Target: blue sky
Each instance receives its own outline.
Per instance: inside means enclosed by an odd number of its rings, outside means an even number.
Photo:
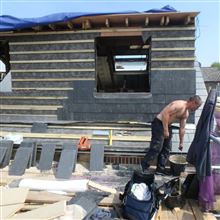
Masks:
[[[0,15],[10,15],[21,18],[38,17],[54,13],[63,12],[118,12],[131,10],[140,11],[138,12],[146,11],[153,8],[161,8],[166,5],[170,5],[179,11],[185,12],[194,11],[200,12],[198,17],[196,37],[196,57],[199,62],[201,62],[202,66],[210,66],[214,62],[220,62],[220,0],[180,0],[164,1],[156,0],[152,1],[148,0],[99,0],[95,1],[91,0],[24,0],[0,0]]]

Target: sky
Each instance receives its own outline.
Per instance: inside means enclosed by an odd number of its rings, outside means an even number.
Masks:
[[[154,0],[98,0],[30,0],[0,0],[0,15],[9,15],[21,18],[28,18],[39,17],[55,13],[64,12],[118,12],[129,11],[129,10],[141,12],[154,8],[158,9],[164,7],[165,5],[169,5],[173,7],[178,11],[185,12],[200,12],[196,20],[196,53],[195,51],[196,60],[200,62],[203,67],[207,67],[216,62],[220,62],[220,0],[172,0],[168,1]]]

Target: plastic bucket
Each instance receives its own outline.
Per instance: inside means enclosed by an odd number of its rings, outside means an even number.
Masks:
[[[170,165],[170,169],[171,173],[175,176],[180,176],[180,173],[185,171],[185,168],[187,164],[187,162],[185,157],[181,155],[173,155],[169,157]]]

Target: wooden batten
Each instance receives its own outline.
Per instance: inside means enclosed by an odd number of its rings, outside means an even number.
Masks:
[[[169,16],[166,16],[165,19],[165,26],[167,26],[169,24],[170,20]]]
[[[85,62],[83,63],[89,62],[93,62],[96,60],[92,59],[67,59],[65,60],[20,60],[12,61],[10,62],[14,64],[29,63],[74,63]]]
[[[63,106],[61,105],[1,105],[0,108],[0,110],[8,110],[6,109],[11,110],[9,109],[18,110],[34,110],[43,111],[54,110],[54,111],[58,109],[59,108],[63,108]]]
[[[161,17],[160,24],[160,26],[163,26],[165,21],[165,17],[163,17],[165,16]]]
[[[191,17],[189,16],[187,16],[184,21],[184,24],[187,25],[191,22]]]
[[[83,136],[86,134],[71,134],[53,133],[38,133],[20,132],[21,135],[22,133],[23,138],[30,138],[35,139],[33,138],[50,139],[74,139],[78,140]],[[112,137],[112,141],[119,141],[138,142],[148,142],[151,140],[151,136],[139,136],[121,136],[113,135]],[[87,136],[89,140],[109,140],[109,136],[96,136],[89,134],[91,135],[85,135]],[[5,136],[9,134],[14,135],[18,133],[16,132],[0,131],[0,136]]]
[[[43,28],[43,26],[36,26],[31,28],[36,31],[41,31]]]
[[[73,30],[74,26],[72,22],[70,21],[67,22],[67,27],[71,30]]]
[[[12,45],[39,45],[37,44],[41,45],[54,44],[72,44],[77,43],[75,44],[82,43],[94,43],[94,39],[81,39],[79,40],[66,40],[50,41],[35,41],[19,42],[11,42],[9,43],[10,47]]]
[[[56,25],[52,24],[49,24],[48,26],[50,29],[55,31],[56,29]]]
[[[163,58],[157,57],[159,58],[156,57],[154,58],[152,58],[151,61],[194,61],[195,59],[195,57],[161,57]]]
[[[187,47],[185,48],[153,48],[150,50],[155,51],[193,51],[196,49],[192,47]]]
[[[149,17],[146,17],[145,20],[145,26],[148,26],[149,24]]]
[[[91,23],[90,20],[86,19],[88,20],[84,20],[82,23],[82,29],[86,29],[84,30],[88,29],[91,29],[92,25],[91,27]]]
[[[105,21],[105,25],[108,29],[110,26],[110,22],[108,18],[106,18]]]
[[[68,97],[66,96],[0,96],[0,99],[17,99],[22,100],[20,99],[28,100],[26,99],[39,100],[59,100],[68,99]]]
[[[11,219],[24,219],[22,220],[29,219],[33,219],[34,216],[36,220],[36,217],[37,215],[37,219],[45,219],[43,220],[49,219],[53,219],[57,217],[61,216],[65,214],[66,206],[66,201],[60,201],[55,203],[43,206],[40,206],[42,207],[30,211],[19,213],[10,218]]]
[[[23,70],[19,69],[17,70],[12,70],[12,72],[17,73],[29,73],[38,72],[42,73],[45,72],[43,73],[47,72],[45,73],[50,72],[74,72],[72,71],[81,72],[86,72],[90,71],[93,72],[96,70],[93,68],[84,69],[80,69],[76,68],[78,69],[27,69]]]
[[[63,53],[93,53],[96,51],[93,49],[78,49],[74,50],[49,50],[33,51],[14,51],[10,52],[10,55],[27,54],[48,54]]]
[[[74,77],[69,77],[67,78],[34,78],[18,79],[12,79],[13,82],[63,82],[67,81],[65,82],[72,81],[81,81],[85,80],[88,81],[88,80],[92,81],[96,79],[91,77],[90,78]]]
[[[129,18],[127,16],[125,19],[125,26],[128,27],[129,27]]]
[[[64,91],[72,90],[75,88],[68,87],[70,88],[66,87],[41,87],[43,88],[37,87],[21,87],[23,88],[18,87],[14,87],[13,90],[29,90],[44,91],[57,91],[55,90]]]
[[[36,26],[31,28],[36,31],[40,31],[44,28],[41,26]]]

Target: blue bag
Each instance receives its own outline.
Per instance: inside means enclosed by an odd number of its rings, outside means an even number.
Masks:
[[[124,204],[124,213],[126,217],[126,218],[134,220],[147,220],[151,218],[151,214],[153,207],[153,197],[148,201],[141,201],[135,198],[128,194],[125,199]]]
[[[125,189],[123,196],[123,212],[125,217],[132,220],[147,220],[151,219],[152,215],[151,214],[154,207],[154,195],[155,194],[151,193],[151,197],[148,201],[140,200],[139,200],[132,195],[131,194],[131,189],[133,184],[136,183],[145,183],[151,191],[152,192],[153,192],[154,184],[154,174],[146,174],[136,171],[135,170],[130,181],[126,184]]]
[[[156,189],[154,181],[154,174],[145,174],[141,172],[135,171],[134,172],[130,181],[126,184],[124,192],[119,198],[123,201],[123,214],[125,218],[132,220],[151,220],[154,215],[159,208],[161,201],[165,199],[168,195],[172,193],[174,187],[178,180],[178,178],[175,178],[169,181],[158,188]],[[139,200],[132,195],[131,191],[132,185],[135,183],[145,183],[148,187],[151,192],[151,197],[148,201],[143,200]],[[160,190],[161,188],[164,193],[160,194]]]

